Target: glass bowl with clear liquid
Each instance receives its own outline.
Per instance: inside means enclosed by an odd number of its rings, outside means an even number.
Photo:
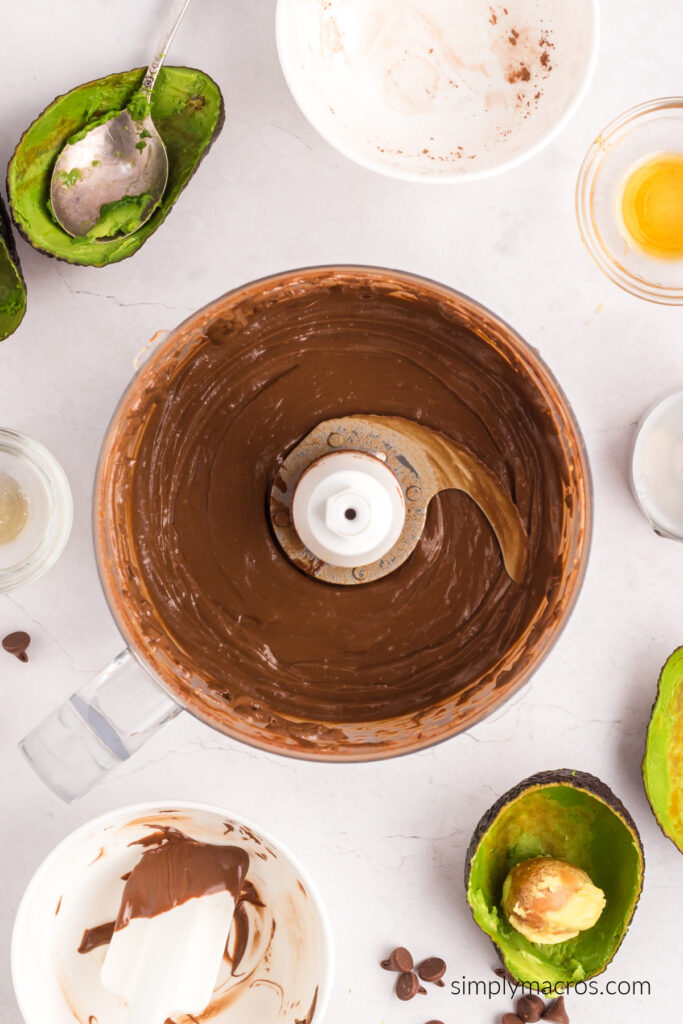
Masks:
[[[39,442],[8,429],[0,429],[0,592],[7,592],[38,578],[54,564],[62,552],[70,534],[73,515],[73,505],[70,487],[63,469],[51,453]]]

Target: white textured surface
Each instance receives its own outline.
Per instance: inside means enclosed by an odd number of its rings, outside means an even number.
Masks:
[[[28,878],[50,848],[71,829],[101,811],[135,800],[172,798],[218,802],[260,823],[298,853],[322,889],[335,925],[339,967],[328,1024],[422,1024],[431,1018],[489,1024],[509,1002],[455,998],[445,989],[403,1006],[390,996],[391,980],[375,963],[396,942],[448,959],[450,977],[488,978],[494,953],[472,922],[463,897],[462,872],[466,847],[477,818],[508,785],[539,769],[568,765],[597,773],[626,801],[643,833],[647,862],[645,892],[629,936],[605,980],[649,979],[653,1002],[625,997],[572,999],[572,1024],[633,1023],[677,1009],[683,860],[659,832],[644,796],[638,768],[659,666],[683,638],[683,548],[651,534],[627,489],[628,454],[634,425],[644,408],[683,379],[683,338],[679,311],[648,305],[620,292],[601,275],[583,251],[573,217],[573,184],[584,151],[597,131],[619,111],[641,100],[679,91],[683,12],[667,0],[605,0],[601,63],[589,98],[557,142],[529,164],[492,181],[437,189],[383,179],[352,165],[321,141],[303,120],[283,83],[275,55],[272,0],[195,0],[172,51],[176,62],[197,63],[219,79],[229,108],[225,130],[167,222],[133,259],[102,271],[65,266],[19,245],[29,289],[29,312],[18,334],[0,346],[0,419],[49,445],[70,474],[75,500],[74,534],[59,564],[41,581],[0,600],[0,634],[26,627],[34,637],[28,666],[0,654],[2,844],[0,848],[0,1020],[20,1024],[9,981],[8,948],[12,917]],[[151,335],[236,284],[285,267],[337,260],[384,264],[423,273],[458,287],[509,319],[543,355],[563,383],[583,427],[595,478],[596,527],[587,581],[571,623],[528,689],[490,720],[439,748],[393,762],[355,767],[288,762],[239,747],[184,715],[166,727],[143,752],[82,802],[67,809],[32,777],[15,747],[22,735],[122,646],[99,587],[90,541],[89,498],[99,443],[114,404],[131,375],[133,357]],[[22,129],[54,95],[98,75],[143,62],[146,48],[131,41],[132,29],[149,36],[160,0],[62,0],[23,0],[5,21],[0,80],[5,98],[0,160],[4,165]]]

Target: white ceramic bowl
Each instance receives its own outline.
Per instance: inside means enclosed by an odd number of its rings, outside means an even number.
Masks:
[[[331,932],[325,909],[315,888],[300,863],[273,838],[253,824],[213,806],[178,802],[129,806],[94,819],[70,835],[49,854],[28,885],[17,914],[12,941],[12,975],[17,1000],[26,1024],[125,1024],[127,1015],[124,1002],[104,990],[98,977],[105,952],[104,946],[85,955],[76,952],[84,930],[115,919],[124,884],[120,877],[138,861],[141,847],[128,844],[150,833],[150,826],[168,824],[204,841],[240,844],[250,851],[251,863],[248,877],[262,895],[266,893],[266,910],[253,911],[268,918],[260,921],[264,941],[245,955],[245,979],[231,978],[229,965],[225,963],[211,1006],[211,1024],[291,1024],[292,1019],[322,1021],[332,985],[333,955]],[[271,936],[268,957],[262,955]],[[317,991],[313,1015],[308,1014]],[[278,925],[272,930],[271,911]]]
[[[486,177],[512,167],[535,154],[557,134],[573,114],[586,91],[596,62],[599,32],[598,0],[512,0],[490,4],[475,0],[351,0],[278,0],[276,20],[277,45],[283,72],[297,104],[316,130],[343,154],[366,167],[394,177],[421,182],[455,182]]]

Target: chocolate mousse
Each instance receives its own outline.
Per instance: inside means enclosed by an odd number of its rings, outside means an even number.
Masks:
[[[377,271],[323,269],[278,277],[227,296],[192,319],[142,368],[118,411],[103,454],[98,484],[96,518],[98,553],[105,587],[122,633],[177,699],[211,724],[235,736],[280,752],[332,759],[375,757],[425,746],[478,720],[520,685],[552,642],[582,575],[588,525],[585,464],[574,421],[551,376],[509,328],[469,300],[414,277]],[[479,506],[463,491],[444,490],[430,502],[421,539],[405,563],[382,579],[350,588],[322,583],[293,566],[272,535],[267,499],[284,458],[311,429],[326,418],[360,414],[401,417],[440,432],[479,460],[515,505],[527,539],[523,574],[517,583],[506,571],[497,537]]]

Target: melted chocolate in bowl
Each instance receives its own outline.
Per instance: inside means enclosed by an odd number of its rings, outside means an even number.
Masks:
[[[510,328],[471,300],[428,281],[400,273],[364,268],[321,268],[279,275],[230,293],[185,322],[146,363],[121,401],[105,443],[96,486],[95,519],[98,557],[104,586],[120,628],[142,662],[183,705],[218,730],[275,752],[322,760],[367,760],[415,750],[455,734],[492,711],[521,685],[548,650],[570,612],[585,568],[590,530],[589,474],[577,426],[564,396],[541,361]],[[350,588],[317,581],[291,565],[272,535],[267,510],[268,495],[285,455],[320,421],[339,415],[370,414],[405,416],[446,434],[483,461],[515,500],[529,537],[529,561],[520,585],[507,575],[491,525],[471,499],[459,491],[444,491],[431,501],[421,541],[406,563],[383,579]]]

